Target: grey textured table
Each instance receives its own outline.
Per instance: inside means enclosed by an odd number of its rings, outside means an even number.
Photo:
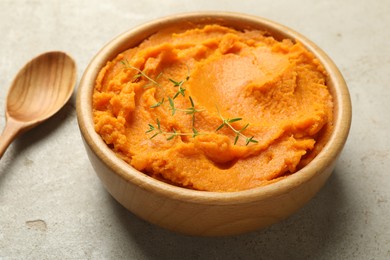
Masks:
[[[238,236],[222,238],[203,238],[178,235],[151,225],[137,218],[114,201],[102,186],[89,163],[79,134],[75,110],[75,94],[64,109],[46,123],[25,134],[12,144],[0,162],[0,259],[390,259],[390,87],[390,2],[385,0],[377,1],[334,0],[322,1],[253,1],[211,1],[207,0],[183,1],[166,0],[112,1],[0,0],[0,108],[4,107],[7,90],[15,74],[31,58],[48,50],[62,50],[71,54],[77,62],[79,79],[92,56],[110,39],[120,33],[139,24],[168,14],[204,10],[236,11],[261,16],[289,26],[311,39],[327,52],[340,68],[349,86],[353,105],[353,122],[349,139],[332,176],[318,195],[301,210],[286,220],[267,229]],[[4,126],[4,116],[1,112],[0,128]]]

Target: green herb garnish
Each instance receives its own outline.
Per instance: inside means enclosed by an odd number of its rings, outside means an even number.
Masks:
[[[188,71],[186,78],[180,81],[174,80],[170,78],[168,80],[173,83],[173,87],[178,88],[177,92],[171,97],[167,97],[169,105],[169,109],[172,117],[179,111],[192,116],[192,132],[180,132],[172,128],[172,130],[167,132],[161,129],[161,124],[158,118],[156,120],[156,124],[148,124],[149,128],[145,133],[154,133],[150,138],[151,139],[159,135],[167,135],[167,140],[171,140],[178,136],[190,136],[195,137],[206,133],[198,132],[195,127],[195,114],[204,111],[204,109],[197,109],[191,96],[188,96],[191,106],[187,108],[177,108],[174,100],[180,96],[185,97],[185,93],[186,89],[183,85],[190,79],[190,72],[187,65]],[[249,123],[240,129],[237,129],[231,124],[242,120],[242,117],[228,118],[224,118],[217,108],[220,117],[222,121],[221,125],[218,126],[215,131],[218,131],[226,126],[235,133],[234,145],[236,145],[240,137],[245,138],[245,144],[248,145],[251,143],[258,143],[254,136],[248,137],[243,134],[249,125]],[[135,78],[144,77],[150,82],[143,87],[154,85],[160,88],[165,92],[161,84],[157,82],[158,78],[163,74],[161,72],[154,80],[141,70],[133,66],[125,59],[120,62],[127,68],[133,69],[138,72],[135,76]],[[156,108],[162,106],[166,100],[163,96],[161,100],[149,107]]]
[[[250,143],[258,143],[258,142],[255,138],[254,140],[254,136],[250,137],[245,136],[242,132],[249,126],[249,123],[248,123],[243,127],[239,130],[236,129],[230,124],[242,120],[242,118],[236,117],[238,118],[234,118],[228,119],[230,118],[224,118],[221,114],[217,108],[218,112],[218,113],[222,121],[222,124],[215,130],[218,131],[224,127],[226,127],[225,126],[229,128],[235,133],[234,144],[236,145],[240,137],[241,137],[245,138],[245,142],[247,146]]]

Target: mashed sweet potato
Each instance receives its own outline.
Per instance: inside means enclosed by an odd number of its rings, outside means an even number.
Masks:
[[[120,54],[99,72],[93,96],[93,114],[96,131],[118,156],[140,171],[160,180],[182,187],[207,191],[238,191],[265,185],[284,178],[308,164],[322,148],[332,130],[332,97],[326,85],[326,72],[317,59],[298,42],[286,39],[279,42],[265,32],[255,30],[239,31],[218,25],[207,25],[188,29],[171,28],[154,34],[139,45]]]

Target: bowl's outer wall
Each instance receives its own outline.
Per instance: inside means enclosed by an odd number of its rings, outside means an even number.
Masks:
[[[308,202],[320,189],[324,184],[332,172],[334,167],[334,163],[330,164],[327,168],[317,174],[304,185],[297,186],[296,188],[286,191],[278,196],[265,198],[261,197],[253,201],[235,201],[230,204],[206,203],[191,201],[183,201],[173,196],[162,196],[158,192],[154,193],[140,186],[127,181],[112,172],[112,170],[90,149],[89,145],[85,143],[86,150],[92,165],[98,176],[109,193],[121,204],[136,215],[145,220],[159,226],[176,232],[190,235],[211,236],[219,236],[234,235],[259,229],[280,221],[289,216]]]
[[[261,18],[239,14],[224,13],[212,14],[194,14],[174,16],[144,25],[141,29],[131,30],[118,37],[108,44],[96,55],[85,72],[79,86],[77,101],[77,115],[81,132],[88,155],[92,165],[105,187],[116,200],[132,212],[143,219],[162,227],[185,234],[211,236],[233,235],[268,226],[287,217],[300,208],[318,192],[333,171],[336,161],[345,143],[348,134],[351,121],[351,107],[349,95],[346,85],[338,69],[322,50],[301,35],[285,27]],[[310,50],[317,55],[328,71],[332,71],[329,75],[329,86],[334,96],[335,106],[335,132],[331,137],[329,143],[319,155],[305,168],[283,180],[267,186],[240,193],[230,193],[211,195],[204,192],[198,192],[171,186],[148,177],[119,160],[115,155],[104,143],[94,130],[91,109],[93,87],[97,74],[105,63],[124,50],[138,44],[141,40],[157,31],[157,26],[169,26],[178,22],[177,18],[181,23],[190,20],[194,22],[217,22],[241,28],[253,27],[266,30],[280,38],[297,38]]]

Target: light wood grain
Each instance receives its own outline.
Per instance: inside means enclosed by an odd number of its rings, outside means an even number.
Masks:
[[[19,72],[16,76],[8,92],[6,110],[6,126],[0,138],[0,159],[9,145],[18,135],[39,124],[57,112],[69,99],[73,91],[76,80],[76,65],[72,58],[62,52],[49,52],[41,55],[28,62]]]
[[[110,42],[96,55],[86,70],[80,83],[77,99],[77,115],[81,132],[89,158],[97,174],[108,191],[118,202],[135,214],[145,220],[164,228],[177,232],[193,235],[214,236],[233,235],[265,227],[286,218],[303,206],[319,191],[333,171],[337,159],[344,145],[348,135],[351,122],[351,103],[347,85],[333,61],[319,48],[309,40],[298,33],[286,27],[262,18],[240,14],[207,12],[176,15],[151,22],[126,32]],[[324,66],[329,74],[327,83],[333,96],[335,105],[334,130],[325,147],[315,159],[305,167],[287,178],[269,185],[245,191],[225,193],[221,193],[198,191],[177,187],[158,181],[136,170],[117,157],[95,132],[92,117],[92,94],[95,80],[99,71],[107,61],[111,59],[121,52],[138,44],[144,39],[160,29],[174,25],[187,23],[219,23],[240,29],[253,28],[265,30],[277,38],[289,38],[298,40],[312,52]]]

